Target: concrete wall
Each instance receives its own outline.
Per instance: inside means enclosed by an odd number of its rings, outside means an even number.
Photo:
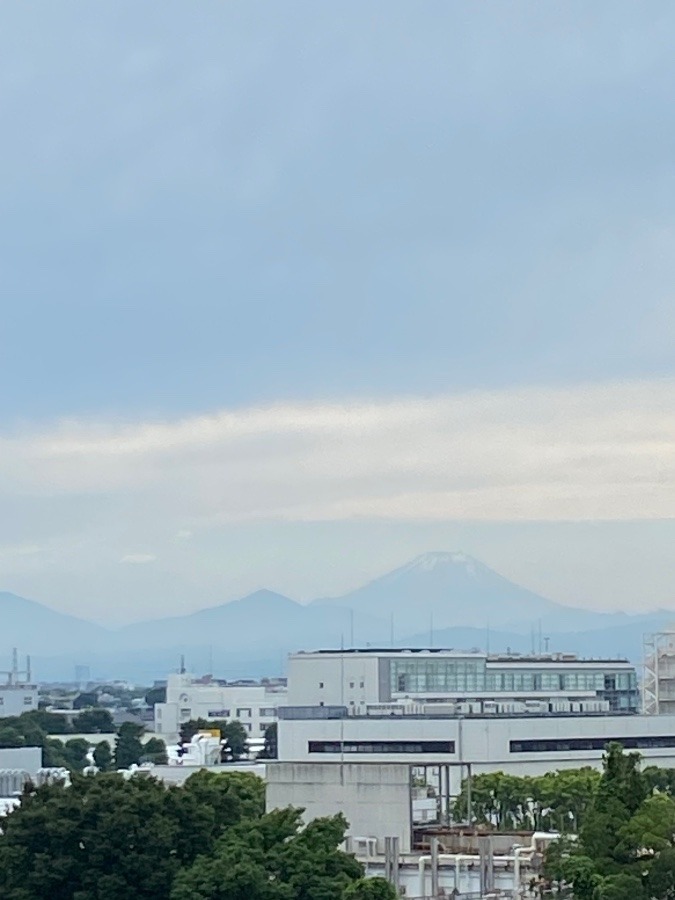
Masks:
[[[18,716],[25,712],[38,709],[38,691],[37,687],[29,685],[18,685],[12,686],[4,685],[0,687],[0,718],[14,716]]]
[[[26,772],[30,775],[35,775],[42,766],[42,747],[23,747],[21,748],[6,748],[0,749],[0,769],[7,769],[22,770]]]
[[[328,706],[362,706],[368,703],[377,703],[380,699],[378,654],[342,654],[338,651],[334,653],[299,653],[290,655],[288,663],[288,705],[295,706],[323,705]]]
[[[552,716],[512,718],[486,718],[348,717],[342,720],[284,720],[279,723],[279,759],[285,761],[338,762],[342,759],[351,763],[361,761],[433,766],[438,763],[471,763],[475,773],[501,770],[516,775],[537,775],[560,768],[601,767],[603,749],[526,752],[511,749],[511,741],[577,738],[593,738],[606,742],[614,738],[659,736],[675,738],[675,716],[657,716]],[[327,741],[339,743],[342,739],[347,748],[350,742],[369,741],[375,743],[385,741],[455,741],[454,753],[413,754],[348,752],[343,753],[309,753],[309,741]],[[675,768],[675,746],[664,748],[639,748],[646,764]],[[458,780],[460,773],[458,766],[454,774]]]
[[[384,852],[384,836],[399,836],[401,852],[408,852],[411,847],[410,769],[407,765],[374,766],[367,763],[348,763],[341,765],[314,763],[287,763],[277,762],[267,764],[267,810],[291,806],[305,808],[304,820],[309,821],[315,818],[343,813],[349,822],[348,835],[353,837],[372,836],[378,838],[378,851]]]

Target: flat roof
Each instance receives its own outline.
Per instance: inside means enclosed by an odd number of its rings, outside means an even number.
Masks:
[[[628,659],[624,657],[581,657],[573,653],[525,654],[489,654],[478,649],[464,650],[453,648],[395,648],[367,647],[365,648],[345,648],[302,650],[291,653],[293,657],[330,655],[335,656],[358,655],[385,656],[420,655],[443,655],[457,658],[474,657],[484,658],[488,663],[552,663],[557,664],[602,663],[608,664],[629,663]]]

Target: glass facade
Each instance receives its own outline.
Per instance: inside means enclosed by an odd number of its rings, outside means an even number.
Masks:
[[[524,693],[571,694],[582,692],[594,693],[599,698],[608,701],[611,710],[636,711],[640,703],[635,670],[617,671],[608,665],[607,670],[570,665],[551,667],[550,671],[534,666],[530,669],[520,664],[516,667],[505,663],[488,663],[484,657],[440,657],[391,659],[390,676],[391,695],[427,695],[442,694],[456,697],[475,693],[502,694]]]
[[[449,693],[473,691],[483,691],[485,683],[485,659],[456,658],[441,658],[434,659],[419,659],[391,660],[391,693]]]

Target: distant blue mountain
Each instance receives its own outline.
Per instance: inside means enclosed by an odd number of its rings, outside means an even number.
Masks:
[[[390,646],[393,638],[396,646],[444,646],[524,652],[546,648],[597,657],[623,655],[639,663],[643,633],[662,628],[673,615],[662,611],[647,615],[603,614],[555,603],[509,581],[477,560],[460,553],[428,553],[344,596],[302,604],[266,589],[243,598],[186,615],[143,622],[113,630],[60,613],[38,603],[10,594],[0,594],[0,669],[14,646],[33,656],[36,676],[45,679],[73,679],[74,665],[88,665],[93,677],[137,679],[146,683],[175,669],[182,654],[189,668],[226,677],[276,675],[283,671],[288,651],[343,646]]]

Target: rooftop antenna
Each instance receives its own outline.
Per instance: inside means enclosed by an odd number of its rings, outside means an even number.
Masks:
[[[181,674],[185,674],[185,658],[183,654],[181,654],[180,659],[180,664],[179,673]]]
[[[541,655],[543,651],[542,640],[542,620],[540,619],[538,620],[539,642],[538,640],[539,648],[539,655]]]
[[[545,646],[545,651],[548,655],[549,649],[549,647],[550,637],[546,637],[544,638]]]
[[[12,653],[12,683],[17,684],[19,680],[18,663],[18,652],[16,646]]]
[[[26,655],[26,671],[27,683],[31,684],[32,680],[31,663],[31,659],[30,655]]]

